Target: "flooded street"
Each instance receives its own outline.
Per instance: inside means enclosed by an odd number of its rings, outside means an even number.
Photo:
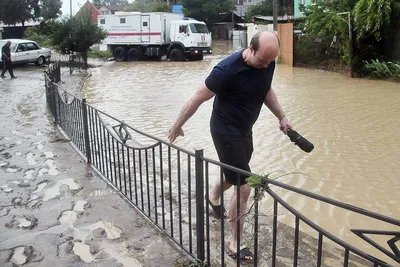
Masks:
[[[289,139],[279,131],[277,119],[264,107],[254,128],[254,152],[251,163],[253,173],[264,174],[272,173],[280,181],[327,197],[351,204],[395,218],[400,218],[400,149],[400,139],[398,133],[398,123],[400,119],[400,84],[390,82],[354,79],[337,74],[315,70],[288,67],[277,63],[273,84],[275,90],[288,118],[292,121],[294,128],[312,142],[315,147],[313,153],[307,154],[291,143]],[[168,131],[182,107],[208,75],[214,65],[236,48],[219,42],[214,48],[214,54],[198,62],[130,62],[122,63],[112,62],[94,70],[84,87],[82,94],[90,104],[140,130],[162,139],[166,139]],[[366,220],[349,212],[273,187],[279,195],[318,224],[347,241],[374,254],[367,246],[347,230],[351,229],[398,230],[373,220]],[[203,148],[206,158],[217,159],[209,130],[209,123],[212,107],[212,100],[201,106],[197,112],[184,126],[185,136],[174,143],[183,148],[190,150]],[[272,201],[266,197],[262,207],[266,213],[272,206]],[[290,225],[294,225],[294,220],[286,221],[284,211],[279,211],[279,219]],[[142,143],[149,142],[145,138],[135,136]],[[219,170],[211,170],[216,179]]]

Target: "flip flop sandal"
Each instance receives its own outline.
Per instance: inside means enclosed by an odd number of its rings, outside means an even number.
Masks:
[[[239,251],[239,259],[241,263],[253,263],[254,261],[254,256],[253,254],[248,247],[244,247]],[[234,259],[235,260],[237,260],[238,254],[237,252],[233,254],[230,254],[228,253],[230,257]]]
[[[209,199],[208,202],[208,203],[211,207],[213,211],[214,216],[218,219],[224,218],[228,218],[225,208],[221,205],[213,205]]]

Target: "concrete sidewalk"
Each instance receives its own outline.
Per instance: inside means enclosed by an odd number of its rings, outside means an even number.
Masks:
[[[25,67],[14,70],[19,79],[0,79],[0,99],[3,104],[0,113],[0,266],[102,266],[106,267],[119,266],[133,267],[138,266],[174,266],[174,261],[187,258],[186,254],[182,252],[137,212],[88,167],[77,153],[57,130],[46,107],[43,68]],[[75,77],[76,84],[80,83],[83,77]]]

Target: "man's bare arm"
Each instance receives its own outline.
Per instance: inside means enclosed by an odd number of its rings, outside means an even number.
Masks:
[[[202,103],[210,99],[215,95],[212,91],[208,89],[204,83],[202,85],[191,98],[184,106],[181,111],[178,117],[172,127],[169,133],[168,139],[172,142],[180,135],[183,136],[184,134],[181,128],[186,122],[197,110]]]
[[[271,87],[264,100],[264,103],[270,110],[278,119],[280,124],[280,128],[282,132],[286,134],[288,129],[292,129],[293,128],[291,124],[286,117],[280,104],[274,90]]]
[[[278,119],[279,120],[281,120],[284,115],[283,109],[282,109],[281,105],[280,105],[274,90],[271,87],[264,100],[264,103]]]

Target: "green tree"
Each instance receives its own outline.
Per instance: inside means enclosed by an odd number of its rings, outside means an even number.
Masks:
[[[62,4],[61,0],[41,0],[40,5],[40,17],[44,20],[48,20],[52,19],[57,18],[61,15],[62,12],[61,11]]]
[[[373,59],[379,59],[386,60],[391,58],[392,45],[395,44],[394,40],[398,25],[400,25],[399,21],[400,15],[400,0],[377,0],[371,1],[359,0],[355,6],[353,12],[356,35],[355,63],[358,70],[363,70],[365,63]]]
[[[171,12],[171,6],[166,3],[166,2],[154,0],[137,0],[125,7],[125,10],[129,11],[148,12]]]
[[[337,13],[348,12],[351,10],[352,0],[348,1],[333,1],[327,2],[323,1],[319,1],[314,5],[305,6],[301,8],[306,18],[303,29],[301,29],[307,35],[299,37],[299,42],[295,49],[298,49],[296,56],[299,60],[303,60],[303,63],[314,64],[318,65],[325,62],[330,65],[329,61],[335,62],[335,61],[339,60],[349,66],[351,62],[351,43],[349,37],[349,28],[347,24]]]
[[[251,21],[251,19],[257,16],[273,16],[273,1],[271,0],[265,0],[255,5],[250,7],[247,11],[245,16],[245,20],[249,22]],[[278,0],[278,16],[289,15],[288,12],[288,0]]]
[[[37,1],[33,0],[9,0],[5,1],[0,1],[0,21],[6,24],[13,25],[17,23],[21,23],[24,25],[26,21],[34,17],[34,11],[37,11],[38,7]]]
[[[249,22],[255,17],[258,16],[272,16],[273,14],[273,1],[267,0],[265,0],[255,5],[250,7],[247,11],[245,15],[245,20]]]
[[[25,24],[25,22],[31,19],[40,19],[47,20],[51,19],[56,18],[61,14],[61,0],[10,0],[4,1],[0,1],[0,21],[6,24],[13,25],[17,23],[22,23],[23,27]]]
[[[52,44],[51,37],[54,32],[56,29],[55,24],[56,26],[56,24],[55,20],[45,20],[47,21],[42,21],[39,25],[27,28],[24,33],[24,38],[27,39],[36,41],[40,46],[46,47],[50,47]]]
[[[184,7],[184,12],[185,16],[194,18],[198,20],[203,21],[210,27],[217,21],[221,13],[229,12],[233,10],[233,2],[230,0],[217,0],[219,1],[213,0],[181,0]]]
[[[390,20],[392,12],[392,7],[395,3],[391,0],[360,0],[356,5],[354,9],[354,21],[357,33],[357,38],[359,39],[366,38],[371,35],[377,40],[380,41],[383,37],[383,33],[384,29],[390,27]]]
[[[68,18],[64,18],[59,22],[57,22],[56,31],[55,29],[52,38],[52,43],[61,53],[80,52],[84,61],[85,67],[87,67],[87,54],[91,46],[95,44],[99,44],[102,40],[106,38],[107,32],[100,27],[92,21],[91,11],[88,7],[76,16]]]

